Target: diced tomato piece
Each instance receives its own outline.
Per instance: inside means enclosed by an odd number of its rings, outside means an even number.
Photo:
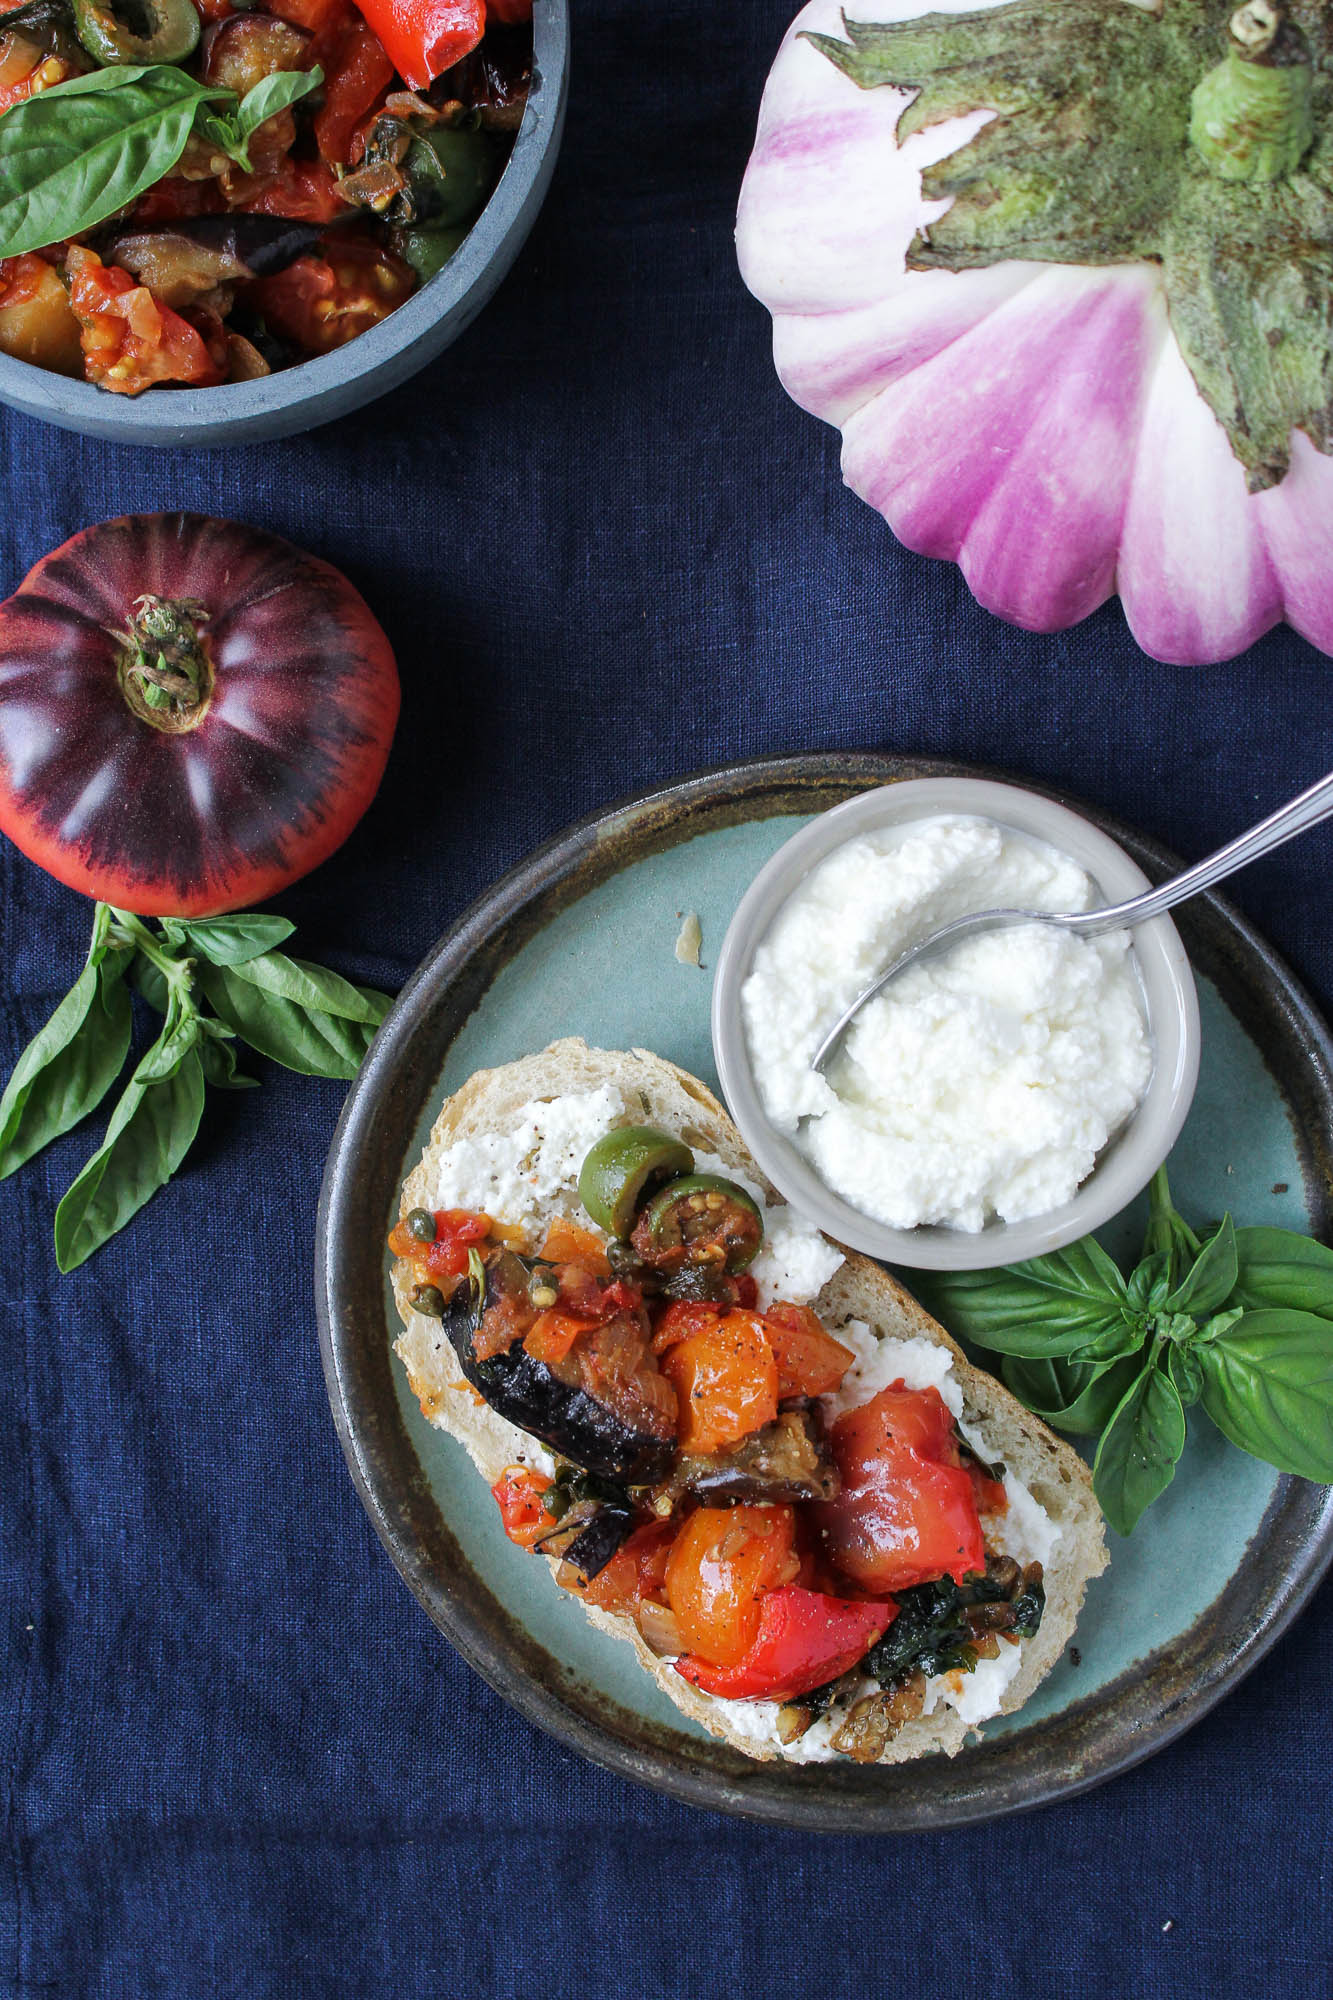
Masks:
[[[486,19],[485,0],[358,0],[359,8],[403,78],[412,90],[424,90],[432,81],[474,49],[483,37]]]
[[[0,45],[11,44],[5,66],[7,80],[0,87],[0,113],[54,85],[67,80],[71,74],[71,65],[58,56],[46,53],[37,43],[31,43],[20,31],[17,35],[0,37]]]
[[[423,1261],[433,1277],[459,1277],[469,1268],[469,1253],[487,1240],[491,1230],[490,1218],[483,1214],[460,1210],[437,1211],[435,1217],[437,1233],[436,1240],[428,1246],[419,1246]]]
[[[525,1337],[537,1317],[525,1290],[510,1289],[504,1284],[488,1305],[480,1322],[473,1335],[473,1351],[477,1361],[484,1361],[511,1349],[515,1342]]]
[[[542,1535],[555,1531],[556,1519],[546,1511],[544,1497],[553,1485],[552,1479],[527,1467],[512,1465],[507,1467],[491,1490],[497,1502],[507,1537],[522,1548],[530,1550]]]
[[[686,1651],[716,1665],[731,1666],[743,1657],[758,1635],[763,1594],[794,1580],[801,1564],[795,1548],[796,1516],[791,1506],[755,1504],[724,1508],[700,1507],[689,1518],[677,1535],[665,1568],[665,1591]]]
[[[654,1352],[660,1356],[689,1336],[711,1330],[720,1319],[725,1307],[708,1302],[688,1302],[672,1301],[657,1319],[652,1342]]]
[[[599,1322],[554,1308],[541,1312],[524,1338],[524,1347],[533,1358],[549,1365],[563,1360],[580,1336],[592,1330]]]
[[[325,72],[325,101],[314,120],[315,139],[322,159],[329,164],[348,164],[352,139],[360,124],[382,101],[394,79],[394,66],[372,29],[356,15],[345,26],[323,60]]]
[[[551,1219],[540,1253],[541,1260],[555,1264],[576,1263],[603,1281],[610,1280],[610,1270],[603,1241],[591,1232],[575,1222],[560,1216]]]
[[[778,1302],[763,1314],[764,1327],[779,1368],[779,1399],[799,1396],[818,1397],[837,1389],[855,1357],[852,1351],[831,1336],[810,1307]]]
[[[392,1254],[411,1260],[423,1281],[460,1277],[469,1267],[469,1251],[486,1241],[492,1230],[491,1218],[483,1214],[464,1210],[434,1211],[436,1234],[432,1242],[424,1243],[412,1234],[405,1221],[400,1221],[391,1232],[388,1241]]]
[[[682,1452],[699,1455],[723,1449],[776,1419],[778,1398],[778,1367],[761,1321],[755,1314],[732,1308],[695,1329],[669,1348],[662,1360],[662,1371],[675,1386],[679,1404],[679,1441]]]
[[[828,1558],[843,1576],[872,1593],[888,1592],[949,1575],[956,1581],[985,1568],[985,1549],[971,1477],[960,1463],[952,1415],[935,1388],[911,1391],[899,1381],[835,1423],[829,1443],[843,1484],[837,1500],[817,1505],[816,1513]]]
[[[676,1530],[673,1522],[651,1522],[635,1530],[612,1559],[592,1580],[585,1583],[571,1565],[562,1565],[557,1572],[557,1580],[581,1598],[608,1612],[633,1614],[645,1599],[661,1600],[665,1573]]]
[[[76,244],[68,251],[67,268],[70,279],[70,304],[79,322],[86,378],[116,393],[137,394],[155,382],[173,381],[209,386],[223,379],[198,331],[117,266],[104,266],[96,254]]]
[[[408,265],[372,240],[347,234],[327,241],[324,255],[304,255],[282,271],[252,282],[242,289],[244,297],[278,335],[309,355],[329,353],[382,321],[415,290],[417,277]]]
[[[576,1380],[595,1399],[613,1412],[626,1428],[665,1440],[675,1438],[678,1423],[677,1392],[660,1371],[651,1351],[642,1313],[621,1312],[593,1326],[571,1351],[563,1370],[563,1380]]]
[[[702,1691],[726,1699],[788,1700],[828,1683],[856,1665],[883,1634],[897,1613],[894,1601],[871,1602],[841,1598],[791,1585],[770,1590],[760,1604],[755,1638],[745,1653],[729,1666],[720,1666],[693,1654],[677,1660],[676,1671]]]
[[[329,166],[322,161],[295,161],[289,155],[271,169],[251,177],[239,177],[232,183],[232,206],[245,211],[323,224],[347,213],[347,204],[338,196],[336,180]]]
[[[193,0],[196,11],[205,25],[209,25],[227,18],[235,11],[231,0]]]

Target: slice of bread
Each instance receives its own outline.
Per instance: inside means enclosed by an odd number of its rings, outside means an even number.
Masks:
[[[1046,1612],[1036,1637],[1022,1642],[1022,1662],[1003,1699],[1002,1713],[1019,1709],[1069,1644],[1088,1581],[1107,1566],[1102,1520],[1085,1463],[992,1377],[973,1367],[946,1333],[882,1266],[852,1251],[813,1304],[831,1332],[850,1320],[865,1322],[881,1337],[924,1339],[948,1347],[964,1403],[964,1421],[1026,1486],[1061,1532],[1045,1574]],[[724,1108],[700,1082],[666,1061],[643,1050],[610,1053],[568,1038],[501,1068],[477,1073],[445,1102],[418,1166],[405,1183],[401,1208],[434,1207],[440,1157],[459,1139],[512,1129],[523,1106],[609,1085],[621,1096],[624,1123],[650,1123],[678,1134],[696,1150],[716,1155],[755,1184],[765,1183]],[[534,1442],[489,1409],[466,1383],[440,1323],[410,1309],[411,1269],[399,1259],[393,1277],[395,1297],[406,1328],[395,1344],[426,1417],[464,1444],[488,1486],[516,1459],[533,1456]],[[634,1646],[644,1668],[686,1714],[751,1757],[771,1758],[784,1752],[737,1729],[730,1708],[697,1691],[645,1645],[632,1621],[584,1603],[585,1612],[599,1628]],[[940,1750],[953,1756],[978,1729],[942,1703],[930,1714],[905,1723],[888,1744],[880,1761],[894,1763]],[[585,1221],[573,1185],[552,1200],[551,1211]],[[781,1199],[765,1186],[770,1206]]]

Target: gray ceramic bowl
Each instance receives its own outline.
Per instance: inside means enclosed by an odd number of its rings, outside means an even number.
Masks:
[[[569,0],[535,0],[533,85],[517,141],[497,188],[461,247],[445,268],[385,321],[336,351],[255,381],[202,389],[151,389],[131,399],[0,354],[0,403],[89,436],[153,446],[215,446],[282,437],[328,422],[398,387],[461,334],[485,305],[511,267],[538,213],[553,174],[564,122],[569,66]]]
[[[741,1018],[740,995],[757,947],[781,908],[811,869],[848,840],[874,829],[948,812],[989,818],[1069,854],[1085,869],[1106,904],[1122,901],[1150,887],[1147,876],[1116,842],[1086,820],[1045,796],[988,780],[943,777],[908,781],[869,791],[825,813],[785,844],[759,873],[735,912],[718,958],[713,992],[712,1037],[718,1072],[729,1109],[760,1166],[779,1191],[840,1242],[897,1265],[922,1269],[991,1268],[1055,1250],[1111,1220],[1139,1193],[1168,1154],[1185,1121],[1197,1082],[1200,1050],[1199,1006],[1190,965],[1173,923],[1165,917],[1135,930],[1134,945],[1154,1052],[1154,1069],[1147,1093],[1136,1114],[1100,1155],[1093,1172],[1069,1203],[1045,1215],[1013,1223],[994,1223],[976,1234],[939,1227],[900,1230],[871,1219],[831,1191],[786,1136],[768,1121],[752,1071]]]

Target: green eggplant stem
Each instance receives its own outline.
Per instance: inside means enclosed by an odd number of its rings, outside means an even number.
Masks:
[[[1230,18],[1226,56],[1196,87],[1191,97],[1190,140],[1212,173],[1224,180],[1263,183],[1286,178],[1296,170],[1313,142],[1312,67],[1304,38],[1287,20],[1284,9],[1274,0],[1247,0]]]

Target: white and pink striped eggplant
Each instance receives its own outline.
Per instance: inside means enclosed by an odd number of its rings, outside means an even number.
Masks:
[[[912,550],[957,561],[978,600],[1007,620],[1041,632],[1069,626],[1118,591],[1137,642],[1160,660],[1193,664],[1234,656],[1283,618],[1327,653],[1333,643],[1333,115],[1324,0],[1161,0],[1154,10],[1119,0],[965,0],[924,16],[913,0],[855,0],[846,21],[836,0],[810,0],[785,37],[767,84],[737,220],[741,274],[773,314],[776,370],[795,401],[841,429],[843,476]]]

